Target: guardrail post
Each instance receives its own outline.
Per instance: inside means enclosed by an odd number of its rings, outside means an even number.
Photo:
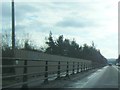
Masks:
[[[27,73],[27,60],[24,61],[24,65],[25,67],[23,69],[23,75],[24,73],[23,78],[23,83],[25,83],[25,84],[22,85],[22,88],[28,88],[28,85],[26,83],[28,81],[28,76],[26,75]]]
[[[46,61],[45,68],[45,77],[44,75],[45,78],[44,83],[48,83],[48,61]]]
[[[90,64],[90,71],[92,68],[92,64]]]
[[[87,64],[85,62],[84,66],[85,64],[85,71],[87,71]]]
[[[92,64],[91,62],[90,66],[90,70],[93,69]]]
[[[59,80],[60,76],[60,60],[58,63],[58,70],[57,77]]]
[[[85,71],[87,71],[87,64],[85,62]]]
[[[89,64],[87,64],[87,70],[89,70]]]
[[[88,64],[88,70],[90,70],[90,64]]]
[[[77,69],[77,73],[79,73],[79,63],[78,61]]]
[[[94,66],[93,61],[91,65],[92,69],[94,69]]]
[[[69,62],[67,60],[67,67],[66,72],[66,76],[69,76]]]
[[[83,66],[84,72],[85,70],[85,62]]]
[[[93,69],[97,68],[96,67],[95,62],[93,65]]]
[[[83,63],[81,61],[81,73],[83,70],[83,64],[82,66]]]
[[[88,65],[86,63],[86,72],[88,69]]]
[[[89,70],[89,64],[87,64],[87,70]]]
[[[89,71],[91,69],[91,65],[89,63]]]
[[[74,74],[74,61],[73,64],[73,70],[72,74]]]

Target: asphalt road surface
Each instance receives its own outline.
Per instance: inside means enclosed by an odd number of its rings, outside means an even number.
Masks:
[[[118,88],[119,86],[119,84],[118,84],[120,80],[118,80],[119,78],[119,74],[120,72],[117,66],[106,66],[102,68],[97,70],[96,72],[86,77],[81,80],[79,80],[76,82],[72,83],[65,87],[68,88]]]

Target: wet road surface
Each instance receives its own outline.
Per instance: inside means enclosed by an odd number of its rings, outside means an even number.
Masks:
[[[102,68],[97,70],[97,71],[86,77],[82,79],[77,81],[77,82],[71,83],[68,85],[64,87],[66,88],[118,88],[119,84],[118,86],[118,81],[120,81],[118,77],[120,72],[117,66],[106,66]]]

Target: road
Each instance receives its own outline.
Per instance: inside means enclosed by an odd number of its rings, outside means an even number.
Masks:
[[[78,82],[71,83],[68,85],[64,87],[66,88],[118,88],[118,81],[120,81],[118,77],[120,72],[117,67],[118,66],[106,66],[102,68],[97,70],[97,71],[86,77],[81,80],[76,81]]]

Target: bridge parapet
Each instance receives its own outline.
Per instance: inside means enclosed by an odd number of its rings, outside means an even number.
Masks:
[[[3,71],[5,67],[6,68],[10,68],[14,69],[15,72],[11,74],[3,75],[2,80],[3,78],[3,88],[18,87],[28,87],[29,83],[35,82],[39,80],[39,81],[47,83],[49,80],[57,78],[58,80],[61,77],[68,76],[72,74],[75,74],[92,69],[93,67],[92,62],[88,60],[79,59],[73,58],[64,57],[62,56],[50,55],[42,53],[40,53],[36,55],[36,53],[32,54],[32,52],[25,51],[25,54],[24,51],[18,51],[15,56],[14,58],[9,58],[3,57],[2,60],[10,61],[14,61],[15,62],[14,65],[3,65]],[[7,80],[11,81],[10,83],[5,83],[9,81]],[[11,83],[12,81],[14,83]],[[21,54],[19,53],[21,52]],[[32,55],[32,59],[31,57]],[[12,80],[11,79],[12,77]]]

